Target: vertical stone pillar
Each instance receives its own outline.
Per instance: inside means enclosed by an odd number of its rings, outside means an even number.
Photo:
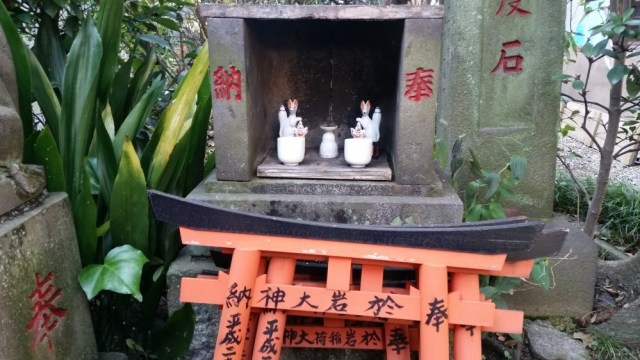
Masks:
[[[255,156],[251,141],[253,127],[248,118],[249,97],[247,83],[247,63],[245,53],[246,26],[244,19],[214,18],[209,18],[207,24],[209,41],[211,86],[213,99],[214,126],[216,149],[235,149],[218,154],[216,158],[216,172],[218,180],[227,180],[248,181],[253,177]]]
[[[392,152],[396,182],[400,184],[417,184],[422,185],[438,183],[431,163],[433,144],[433,137],[435,126],[436,103],[440,70],[440,64],[442,29],[442,19],[407,19],[404,23],[397,101],[396,125]]]
[[[483,167],[498,170],[508,162],[511,155],[522,155],[527,158],[529,166],[523,180],[516,190],[516,196],[512,205],[529,216],[540,218],[550,217],[552,212],[557,132],[559,117],[560,84],[552,79],[562,68],[564,22],[566,5],[564,1],[529,1],[515,2],[498,0],[447,1],[445,15],[443,50],[443,70],[438,112],[438,137],[448,139],[450,147],[457,137],[464,134],[464,143],[475,151]],[[463,173],[462,187],[471,179],[469,173]]]

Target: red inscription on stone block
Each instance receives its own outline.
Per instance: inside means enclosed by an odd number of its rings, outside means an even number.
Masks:
[[[234,66],[230,66],[227,72],[222,66],[218,66],[213,74],[214,82],[213,80],[215,98],[219,100],[225,100],[229,101],[231,98],[231,92],[235,91],[235,101],[240,102],[242,98],[241,72]]]
[[[59,325],[59,320],[65,317],[67,313],[67,309],[59,308],[53,304],[56,299],[62,295],[62,290],[54,288],[54,274],[50,272],[42,281],[39,274],[35,274],[36,287],[29,297],[30,300],[35,302],[31,309],[33,315],[26,328],[34,332],[34,336],[32,344],[32,349],[34,349],[38,343],[42,343],[46,340],[49,350],[53,353],[54,347],[49,337],[50,333]]]
[[[523,16],[526,16],[531,14],[532,13],[519,7],[522,0],[513,0],[508,2],[508,4],[511,9],[505,16],[509,16],[515,13],[515,14]],[[507,0],[501,0],[501,3],[498,10],[497,9],[496,15],[500,15],[503,11],[507,11],[507,9],[505,9],[505,5],[507,5]]]
[[[432,90],[434,70],[430,69],[425,70],[424,68],[420,67],[414,72],[405,74],[406,86],[405,97],[413,101],[419,102],[432,96],[433,92]]]
[[[520,55],[507,55],[507,49],[515,48],[519,48],[521,46],[521,42],[518,40],[502,43],[501,55],[499,60],[497,64],[491,72],[493,73],[497,72],[501,70],[505,73],[521,73],[523,69],[522,68],[522,63],[524,58]]]

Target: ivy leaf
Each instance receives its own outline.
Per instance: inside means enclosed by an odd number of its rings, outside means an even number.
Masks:
[[[548,260],[545,258],[540,258],[535,260],[530,276],[533,282],[541,286],[544,290],[548,290],[550,286],[550,276],[547,270]]]
[[[626,66],[622,64],[618,64],[612,68],[607,74],[607,77],[611,85],[614,85],[620,81],[625,75],[629,73],[630,69]]]
[[[520,181],[523,177],[527,167],[527,159],[523,156],[515,155],[511,157],[510,166],[509,166],[511,173],[513,177],[516,181]]]
[[[100,265],[90,265],[82,269],[78,277],[81,286],[89,300],[93,298],[102,290],[108,290],[122,294],[132,294],[138,301],[142,301],[142,295],[140,291],[140,282],[143,265],[149,261],[142,252],[129,245],[124,245],[112,249],[105,258],[104,264]]]
[[[486,176],[484,180],[488,187],[487,191],[484,197],[485,200],[487,200],[496,193],[497,190],[500,182],[500,175],[494,172],[491,172]]]

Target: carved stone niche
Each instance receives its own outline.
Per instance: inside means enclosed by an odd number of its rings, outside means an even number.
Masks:
[[[443,10],[441,6],[414,7],[328,6],[227,6],[202,4],[201,15],[207,18],[211,57],[212,85],[214,96],[214,126],[217,156],[217,176],[219,180],[247,181],[257,176],[271,176],[258,168],[272,154],[278,132],[278,109],[288,98],[297,98],[299,102],[298,114],[309,129],[306,142],[310,154],[317,154],[322,134],[321,125],[338,125],[336,134],[340,148],[360,115],[360,100],[370,100],[373,108],[379,106],[382,110],[380,149],[385,151],[383,164],[389,170],[387,179],[400,184],[425,185],[438,183],[430,162],[434,133],[435,113],[440,62]],[[312,167],[299,172],[300,177],[314,178]],[[317,174],[316,178],[332,178]]]
[[[216,171],[188,197],[236,209],[285,217],[334,222],[389,224],[395,220],[422,224],[458,222],[461,218],[462,205],[452,189],[436,173],[432,158],[440,69],[444,8],[439,6],[257,6],[202,4],[199,13],[206,21],[209,42],[214,136],[216,151]],[[345,162],[342,147],[361,114],[360,100],[370,100],[373,109],[380,106],[382,113],[379,144],[380,156],[365,168],[353,169]],[[279,129],[278,112],[281,105],[294,98],[299,102],[297,113],[307,128],[305,159],[298,166],[285,166],[278,162],[275,151]],[[318,155],[324,125],[335,125],[340,157],[326,160]]]

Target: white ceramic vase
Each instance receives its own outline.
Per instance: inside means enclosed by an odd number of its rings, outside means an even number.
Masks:
[[[350,165],[355,168],[362,168],[369,164],[372,158],[373,152],[373,147],[372,140],[367,138],[352,138],[348,139],[345,139],[344,148],[344,154],[346,162]]]
[[[305,152],[305,137],[279,137],[277,140],[277,152],[278,158],[284,165],[291,166],[295,166],[302,162],[304,158]]]
[[[322,143],[321,141],[319,153],[322,158],[336,158],[338,155],[338,147],[335,136],[333,131],[337,129],[337,126],[323,126],[319,127],[324,131],[322,138]]]

